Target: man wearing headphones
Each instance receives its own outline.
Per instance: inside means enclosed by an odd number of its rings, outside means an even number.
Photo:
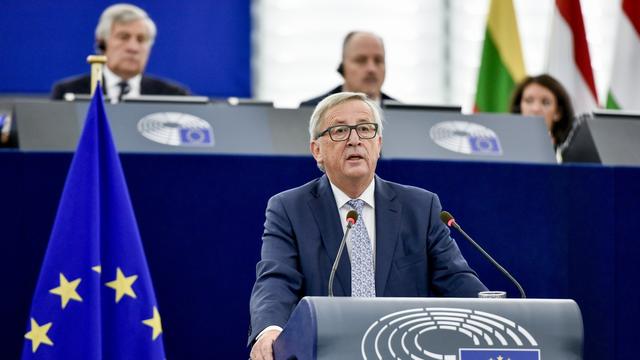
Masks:
[[[117,4],[109,7],[103,11],[95,31],[96,48],[108,58],[104,70],[103,89],[106,95],[114,102],[120,101],[123,96],[133,97],[141,95],[188,95],[188,90],[183,86],[143,74],[157,31],[155,24],[144,10],[133,5],[127,4]],[[90,75],[86,74],[61,81],[55,84],[51,95],[52,99],[63,99],[66,93],[90,94]]]
[[[395,100],[384,93],[380,90],[384,82],[386,70],[385,65],[385,51],[382,38],[372,32],[353,31],[346,35],[343,43],[342,60],[337,70],[341,74],[344,79],[344,83],[338,86],[327,93],[315,98],[302,102],[300,106],[316,106],[321,100],[330,95],[341,92],[359,92],[364,93],[371,99],[381,104],[383,100]]]

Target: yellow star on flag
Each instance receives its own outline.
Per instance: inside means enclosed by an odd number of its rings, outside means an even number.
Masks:
[[[35,353],[40,345],[40,344],[44,344],[48,345],[53,346],[53,342],[47,335],[47,333],[52,326],[52,322],[39,326],[35,319],[31,317],[31,330],[23,337],[32,341],[32,352]]]
[[[156,340],[158,336],[162,333],[162,329],[161,320],[157,307],[154,306],[153,311],[153,317],[142,321],[145,325],[149,326],[153,329],[152,340]]]
[[[95,265],[97,266],[93,266],[91,269],[95,272],[99,274],[101,273],[101,266],[99,265]]]
[[[82,299],[76,290],[79,285],[81,281],[81,277],[70,282],[66,278],[61,272],[59,278],[60,282],[59,286],[48,291],[53,294],[61,296],[61,306],[63,310],[66,306],[71,299],[82,302]]]
[[[105,284],[108,287],[115,289],[116,293],[116,297],[115,302],[118,303],[125,294],[135,299],[136,295],[132,288],[132,284],[138,279],[138,275],[134,275],[126,277],[124,275],[120,268],[118,266],[117,270],[116,279]]]

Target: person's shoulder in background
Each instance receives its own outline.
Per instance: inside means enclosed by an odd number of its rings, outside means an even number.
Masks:
[[[322,95],[313,98],[302,102],[300,103],[300,107],[305,106],[315,106],[321,101],[328,96],[342,91],[342,85],[339,85],[328,92]]]
[[[179,83],[162,78],[151,75],[144,74],[142,78],[141,83],[141,95],[182,95],[186,96],[191,94],[189,89],[185,86]]]
[[[86,74],[69,77],[55,83],[52,88],[51,95],[51,99],[56,100],[61,100],[64,98],[64,94],[67,93],[90,94],[90,75]]]
[[[141,82],[141,95],[190,95],[189,89],[184,85],[165,79],[151,75],[143,75]],[[51,95],[51,99],[56,100],[62,100],[65,93],[90,94],[90,76],[86,74],[66,78],[55,83],[52,89]]]
[[[314,98],[301,102],[299,106],[302,107],[306,107],[315,106],[321,101],[325,98],[333,94],[334,94],[338,93],[342,91],[342,85],[339,86],[324,94]],[[397,101],[396,99],[382,92],[381,95],[381,99],[382,101],[386,100]]]

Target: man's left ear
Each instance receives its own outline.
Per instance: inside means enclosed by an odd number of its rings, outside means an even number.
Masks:
[[[314,158],[317,162],[321,161],[321,154],[319,144],[315,140],[310,142],[310,150]]]
[[[97,54],[104,54],[106,50],[106,41],[103,39],[97,39],[94,45],[95,50]]]

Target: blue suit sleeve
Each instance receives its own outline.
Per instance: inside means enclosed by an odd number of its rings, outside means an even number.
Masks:
[[[299,269],[299,254],[297,241],[290,218],[280,197],[276,196],[269,200],[266,212],[266,218],[262,240],[261,260],[256,267],[256,282],[253,289],[250,301],[251,323],[251,329],[249,337],[249,345],[253,342],[256,336],[266,327],[272,325],[284,327],[291,313],[299,300],[303,281],[303,277]]]

